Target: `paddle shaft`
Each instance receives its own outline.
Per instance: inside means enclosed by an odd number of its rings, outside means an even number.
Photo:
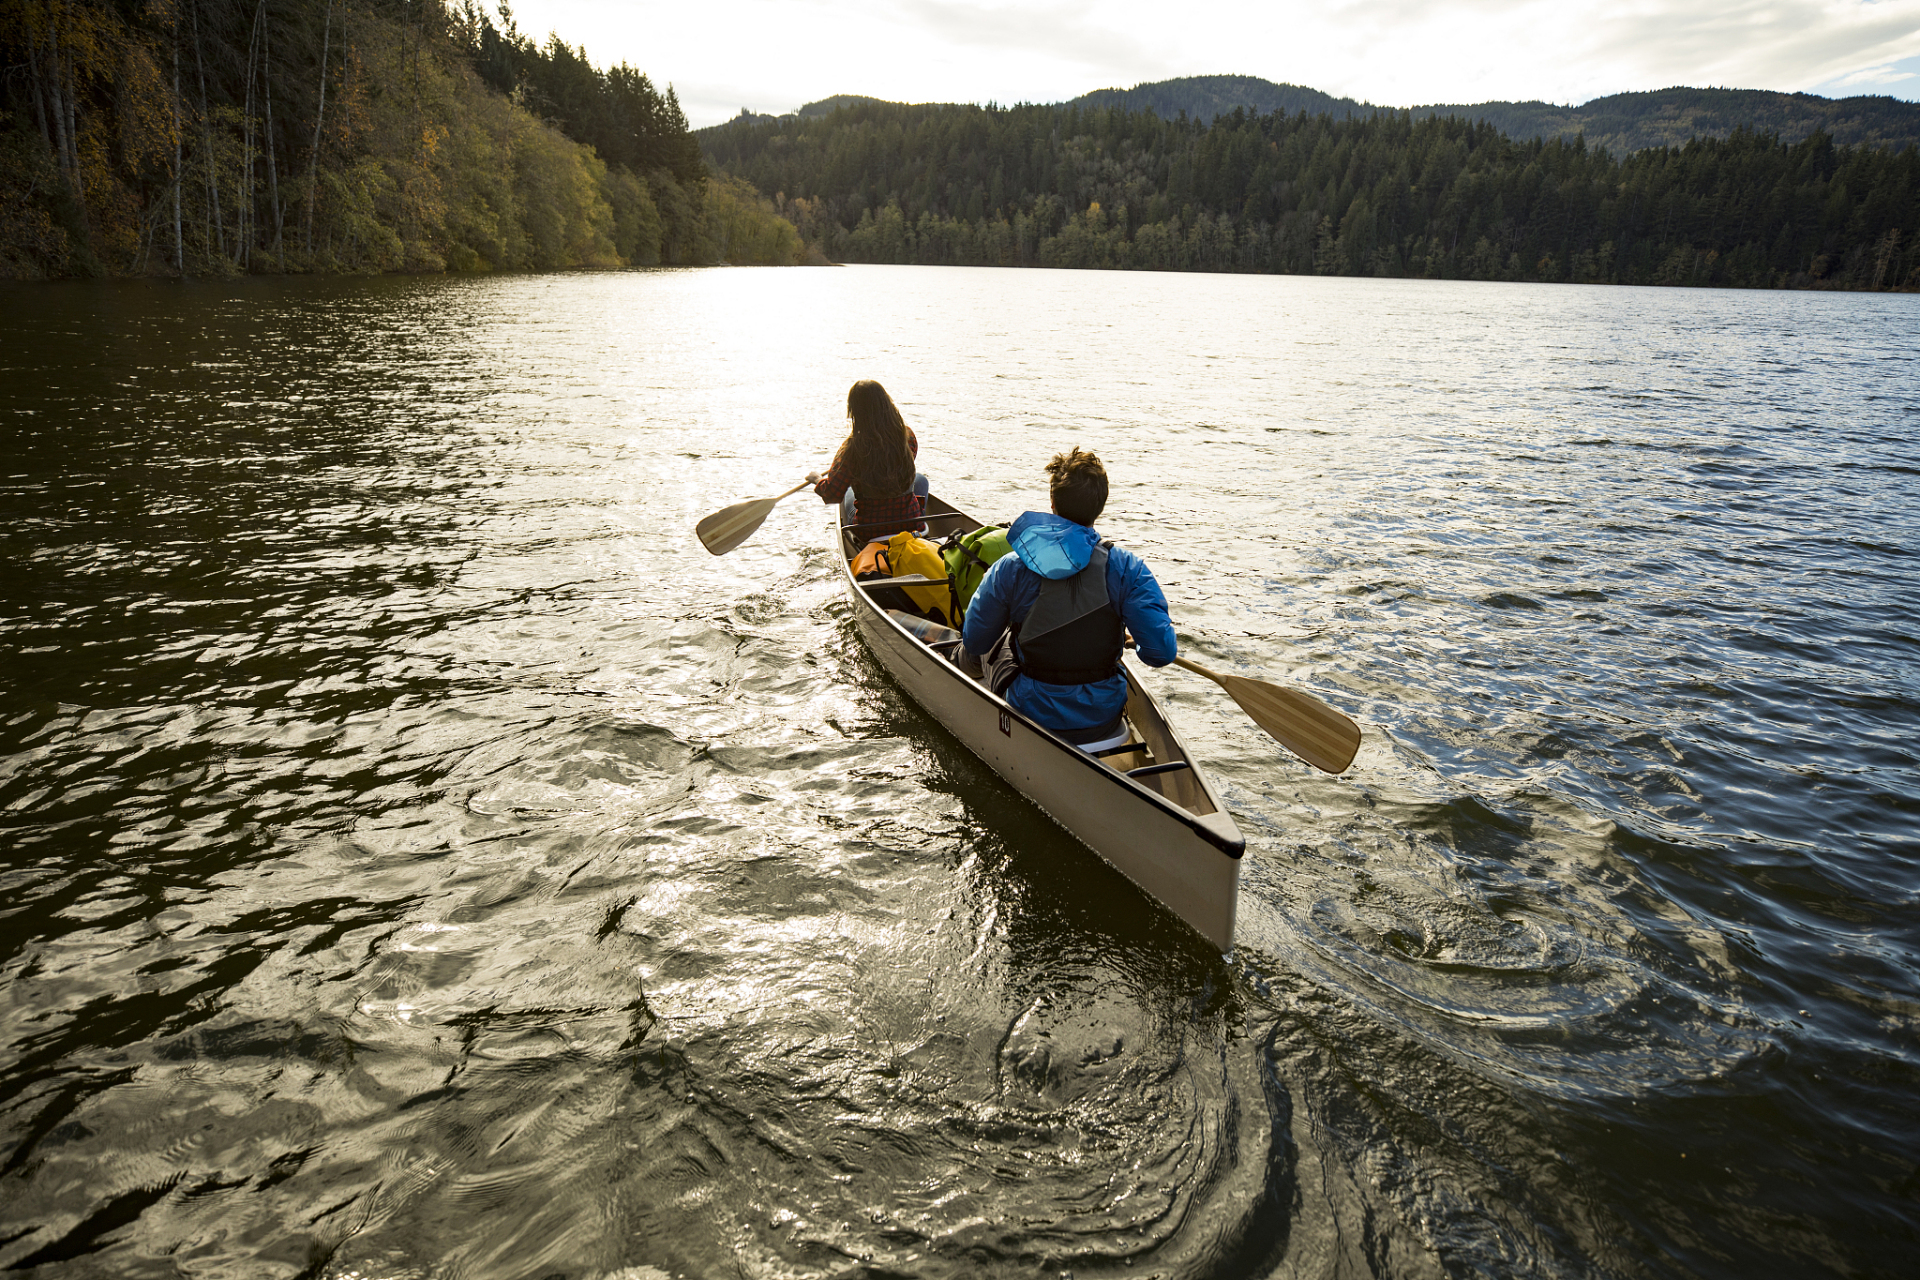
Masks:
[[[1172,659],[1174,664],[1193,671],[1225,687],[1228,678],[1186,658],[1176,656]],[[1137,650],[1137,641],[1129,634],[1125,641],[1125,647]]]
[[[1173,660],[1174,664],[1195,672],[1225,687],[1226,681],[1225,677],[1200,664],[1185,658],[1176,656]]]
[[[805,480],[771,500],[776,504],[786,497],[798,492],[814,483],[813,481]]]

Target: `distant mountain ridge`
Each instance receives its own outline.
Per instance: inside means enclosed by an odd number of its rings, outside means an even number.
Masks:
[[[1624,156],[1648,147],[1681,145],[1693,137],[1726,137],[1739,127],[1778,134],[1783,142],[1793,144],[1822,129],[1838,144],[1865,144],[1897,150],[1920,143],[1920,104],[1884,96],[1858,96],[1840,99],[1757,90],[1678,88],[1610,95],[1575,107],[1537,101],[1423,105],[1407,109],[1414,117],[1451,116],[1488,122],[1516,140],[1584,135],[1588,143]],[[1208,121],[1241,107],[1261,116],[1276,111],[1358,117],[1401,110],[1253,77],[1221,75],[1187,77],[1095,91],[1071,100],[1069,106],[1147,109],[1167,119],[1182,113]]]
[[[721,125],[708,126],[695,132],[710,132],[741,123],[768,123],[783,119],[811,119],[828,116],[837,110],[871,104],[888,104],[888,100],[857,94],[838,94],[800,107],[797,111],[780,113],[757,113],[743,107],[737,116]],[[938,105],[934,104],[911,104],[916,105]]]
[[[1215,75],[1187,77],[1093,91],[1058,105],[1152,111],[1166,120],[1182,114],[1207,122],[1241,107],[1258,116],[1279,112],[1363,118],[1382,112],[1410,111],[1415,118],[1454,116],[1487,122],[1517,141],[1584,135],[1588,144],[1625,156],[1649,147],[1681,146],[1693,137],[1727,137],[1737,128],[1778,134],[1782,143],[1795,144],[1821,129],[1838,145],[1863,144],[1897,150],[1920,143],[1920,104],[1884,96],[1857,96],[1834,100],[1804,93],[1680,87],[1599,97],[1579,106],[1506,101],[1393,108],[1251,76]],[[865,95],[841,94],[810,103],[787,115],[807,119],[829,115],[836,109],[884,101]],[[782,116],[743,111],[736,120],[770,122]]]

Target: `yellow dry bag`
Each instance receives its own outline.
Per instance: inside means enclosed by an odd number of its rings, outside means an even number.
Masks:
[[[852,562],[851,568],[856,580],[919,575],[941,581],[938,586],[911,586],[899,588],[924,615],[956,628],[959,624],[951,615],[951,595],[945,582],[947,570],[937,545],[908,532],[902,532],[883,542],[877,540],[866,544]]]
[[[911,586],[902,588],[913,603],[930,616],[945,620],[947,626],[958,627],[959,621],[950,615],[951,594],[946,584],[947,568],[937,545],[911,532],[900,532],[887,542],[887,560],[893,576],[923,575],[940,583],[936,586]]]

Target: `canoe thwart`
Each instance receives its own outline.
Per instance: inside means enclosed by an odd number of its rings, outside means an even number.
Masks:
[[[907,575],[898,577],[882,578],[856,579],[856,583],[859,587],[869,590],[879,587],[898,586],[944,586],[949,584],[950,578],[930,578],[923,575]]]
[[[851,533],[866,529],[903,524],[903,518],[896,518],[892,520],[844,524],[838,527],[845,533]],[[971,518],[960,512],[930,513],[920,518],[922,524],[936,520],[963,519]]]
[[[1125,771],[1127,778],[1139,778],[1191,768],[1189,762],[1183,760],[1152,765]]]

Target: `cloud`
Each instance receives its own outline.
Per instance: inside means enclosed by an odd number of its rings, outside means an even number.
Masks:
[[[677,88],[695,126],[716,123],[744,106],[780,112],[840,92],[907,101],[1057,101],[1095,89],[1186,75],[1244,73],[1395,106],[1514,99],[1578,102],[1618,92],[1686,85],[1795,90],[1912,81],[1920,52],[1920,0],[1315,0],[1197,0],[1176,11],[1157,0],[734,0],[720,26],[710,12],[637,6],[629,0],[517,0],[521,29],[586,44],[596,62],[629,61]]]
[[[1893,63],[1864,69],[1839,78],[1831,83],[1840,87],[1848,87],[1872,83],[1888,84],[1911,79],[1920,74],[1912,71],[1899,70]]]
[[[1864,68],[1920,53],[1920,0],[1734,0],[1705,7],[1662,0],[1611,14],[1600,24],[1601,37],[1591,52],[1601,63],[1633,68],[1667,83],[1800,90],[1859,72]]]
[[[1572,5],[1541,0],[1352,0],[1332,10],[1296,2],[1273,7],[1261,24],[1268,38],[1242,47],[1269,46],[1290,75],[1259,68],[1255,72],[1392,106],[1502,98],[1577,101],[1613,93],[1685,84],[1800,90],[1920,52],[1920,0],[1627,0],[1623,3]],[[1291,51],[1278,39],[1283,31],[1295,34]]]
[[[1150,68],[1176,74],[1156,49],[1129,29],[1117,29],[1095,18],[1098,7],[1087,3],[986,5],[949,0],[903,0],[894,7],[903,19],[916,23],[938,40],[998,52],[1018,51],[1084,65],[1096,71],[1115,66]]]

